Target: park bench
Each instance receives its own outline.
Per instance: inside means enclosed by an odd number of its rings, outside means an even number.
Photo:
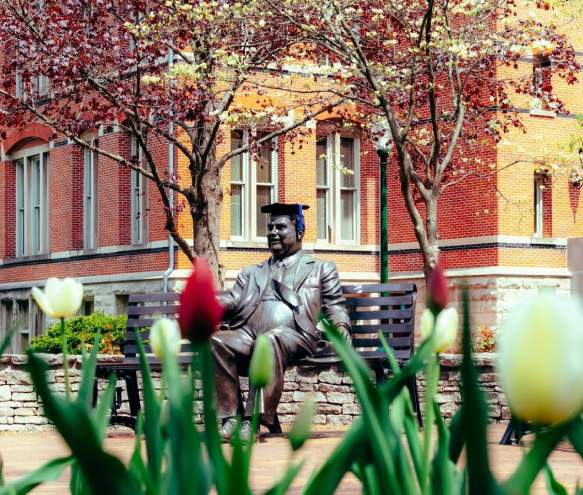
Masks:
[[[414,351],[414,342],[416,287],[412,282],[401,284],[380,284],[346,285],[342,287],[345,296],[352,325],[352,345],[367,362],[375,374],[376,383],[380,383],[386,380],[389,374],[389,366],[377,332],[382,331],[400,364],[405,363]],[[125,382],[130,412],[122,415],[119,411],[122,402],[122,392],[119,386],[116,391],[110,420],[111,424],[119,424],[135,428],[136,415],[140,409],[138,374],[140,367],[136,344],[136,333],[140,330],[143,341],[149,339],[147,330],[159,316],[175,318],[177,313],[179,293],[166,293],[134,294],[129,296],[127,329],[123,347],[123,360],[119,362],[98,363],[94,392],[94,403],[97,398],[99,380],[108,378],[114,372],[118,379]],[[298,362],[297,366],[317,369],[339,363],[339,359],[334,355],[315,355]],[[416,379],[407,383],[420,424],[419,401]],[[162,367],[161,362],[154,356],[146,342],[145,348],[152,371],[160,371]],[[184,345],[178,356],[179,363],[186,368],[191,361],[188,345]],[[277,417],[275,424],[269,428],[272,433],[282,432]]]

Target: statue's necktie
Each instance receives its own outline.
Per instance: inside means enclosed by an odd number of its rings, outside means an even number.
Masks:
[[[279,282],[283,282],[283,280],[285,268],[283,261],[277,261],[275,269],[273,275],[273,279],[278,281]]]

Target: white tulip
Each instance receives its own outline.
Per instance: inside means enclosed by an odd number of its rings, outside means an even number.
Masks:
[[[176,321],[165,318],[161,318],[153,324],[150,330],[150,346],[155,355],[162,361],[164,358],[166,348],[171,355],[176,355],[180,351],[181,345],[181,338],[179,329]]]
[[[32,297],[43,312],[52,318],[56,319],[75,316],[79,310],[83,300],[83,285],[70,278],[59,279],[57,278],[49,278],[46,283],[44,291],[42,291],[36,287],[32,289]]]
[[[519,418],[539,424],[553,424],[568,420],[583,410],[583,308],[577,299],[546,292],[541,293],[516,308],[503,322],[498,344],[498,369],[506,396],[512,411]]]
[[[440,353],[445,351],[455,343],[457,334],[459,317],[456,308],[450,307],[439,312],[436,319],[431,309],[425,309],[421,315],[420,326],[421,337],[425,340],[431,336],[431,334],[435,325],[435,343],[434,348],[435,352]]]

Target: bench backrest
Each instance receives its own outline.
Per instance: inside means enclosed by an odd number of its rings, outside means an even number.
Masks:
[[[404,284],[378,284],[346,285],[342,287],[347,300],[347,304],[352,324],[352,344],[365,357],[379,357],[383,355],[382,346],[377,333],[382,331],[393,349],[397,358],[401,361],[407,360],[413,351],[414,343],[414,324],[416,293],[415,284],[406,283]],[[136,332],[140,331],[141,338],[145,341],[145,349],[147,353],[151,352],[148,342],[149,336],[149,328],[160,316],[176,319],[178,308],[179,293],[166,293],[134,294],[129,296],[127,330],[123,347],[123,354],[128,357],[136,356]],[[185,343],[181,351],[188,352],[190,347]]]
[[[352,344],[364,357],[373,358],[384,358],[384,352],[378,335],[381,330],[399,361],[406,361],[414,350],[415,306],[417,293],[415,283],[403,283],[401,284],[378,284],[346,285],[342,287],[346,299],[352,326]]]

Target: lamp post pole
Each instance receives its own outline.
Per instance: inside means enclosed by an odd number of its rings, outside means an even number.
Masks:
[[[380,188],[379,186],[380,196],[380,282],[383,284],[388,283],[389,274],[388,257],[388,203],[387,198],[388,194],[387,189],[387,162],[389,151],[387,148],[378,148],[377,153],[379,157],[380,171]]]

